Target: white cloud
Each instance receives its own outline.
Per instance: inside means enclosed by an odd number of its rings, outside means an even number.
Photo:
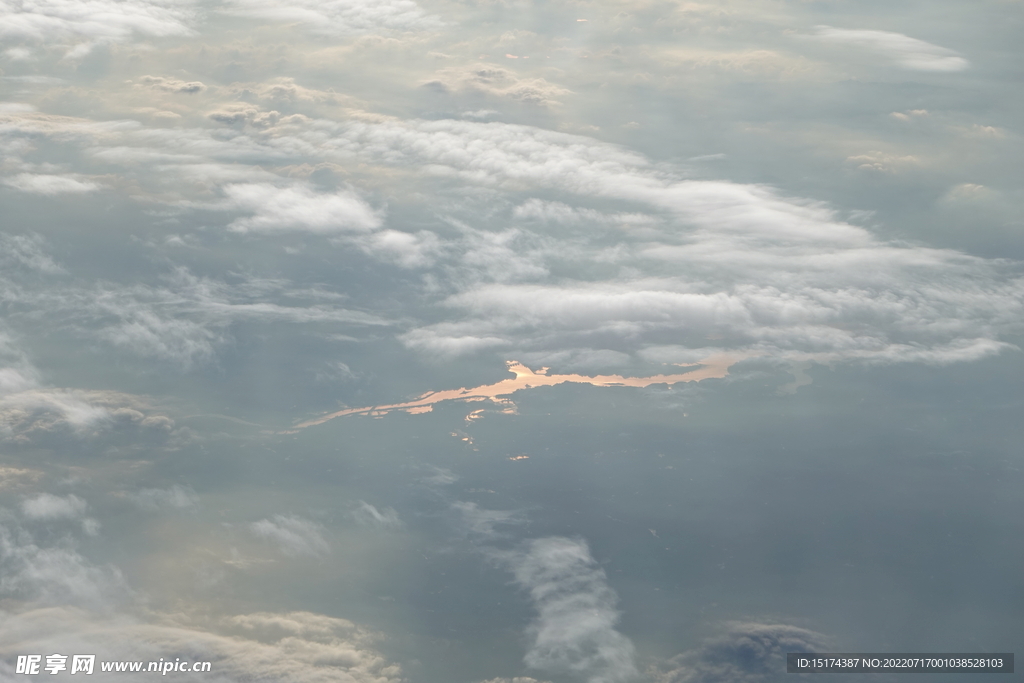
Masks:
[[[521,511],[512,510],[508,511],[480,508],[476,503],[461,501],[457,501],[451,505],[453,511],[457,514],[462,526],[470,536],[480,540],[493,540],[502,536],[504,532],[499,531],[498,527],[521,525],[524,521],[524,517]],[[450,481],[441,481],[442,484],[452,483],[454,479]]]
[[[846,161],[861,170],[874,171],[892,173],[914,168],[918,168],[924,165],[921,159],[913,155],[909,155],[873,150],[862,154],[849,156]]]
[[[85,40],[68,54],[73,57],[85,56],[96,44],[126,41],[136,35],[150,37],[183,36],[194,33],[191,27],[195,14],[191,1],[176,2],[172,0],[49,0],[31,2],[24,0],[0,0],[0,37],[25,39],[44,44],[58,44],[65,41]]]
[[[414,234],[395,230],[383,230],[359,239],[357,243],[363,251],[382,261],[394,263],[404,268],[421,268],[433,265],[442,250],[442,242],[435,233],[424,230]]]
[[[943,72],[952,72],[963,71],[970,66],[969,62],[955,51],[898,33],[874,30],[859,30],[843,29],[826,26],[818,26],[815,34],[819,39],[829,42],[850,45],[874,52],[890,59],[905,69],[922,71]]]
[[[39,373],[22,351],[6,335],[0,334],[0,437],[21,444],[62,437],[88,438],[119,431],[163,439],[173,435],[173,421],[162,415],[154,414],[146,401],[137,396],[114,391],[72,389],[47,387],[42,384]],[[47,265],[46,261],[29,258],[30,265]]]
[[[76,519],[83,515],[88,506],[85,501],[73,495],[62,497],[46,493],[43,493],[36,497],[23,501],[22,510],[25,517],[35,520]]]
[[[375,231],[380,219],[361,199],[347,193],[319,193],[304,185],[229,184],[227,206],[249,213],[232,224],[237,230],[343,231],[333,239],[404,267],[441,267],[446,278],[431,280],[441,304],[433,323],[398,332],[406,346],[426,353],[452,356],[495,349],[540,356],[566,349],[591,349],[592,358],[643,355],[648,347],[714,347],[800,361],[954,362],[1000,352],[1024,320],[1024,284],[1008,263],[878,238],[867,229],[839,220],[831,207],[759,185],[687,180],[667,165],[654,166],[644,156],[593,139],[521,125],[450,120],[426,121],[361,116],[339,121],[293,117],[238,135],[215,136],[198,129],[159,131],[106,123],[103,134],[120,141],[129,161],[157,154],[186,168],[209,159],[246,164],[255,156],[291,162],[368,163],[481,186],[498,198],[502,191],[564,193],[561,203],[532,199],[506,204],[517,227],[477,227],[452,219],[458,233]],[[118,294],[121,323],[104,329],[107,338],[138,353],[194,361],[208,359],[225,338],[228,321],[247,316],[327,317],[327,311],[243,304],[221,287],[210,287],[215,296],[136,288],[130,296]],[[906,168],[908,159],[872,153],[850,162],[882,169]],[[10,114],[35,134],[46,128],[36,113]],[[82,303],[91,310],[114,300],[107,292]],[[64,122],[59,127],[95,134],[89,124]],[[602,275],[575,276],[604,263]],[[560,225],[558,233],[535,224]],[[627,209],[607,210],[608,202]]]
[[[34,58],[32,50],[22,47],[13,47],[4,50],[3,55],[8,59],[15,62],[22,61],[32,61]]]
[[[630,640],[615,629],[619,614],[616,608],[617,595],[608,584],[604,570],[597,565],[585,542],[562,537],[549,537],[530,541],[520,550],[504,555],[519,585],[529,591],[538,615],[529,630],[532,642],[525,659],[527,665],[538,670],[584,678],[590,683],[620,683],[635,678],[634,647]]]
[[[422,477],[421,481],[430,486],[447,486],[454,483],[459,480],[458,475],[446,468],[439,468],[431,465],[429,475]]]
[[[562,202],[546,201],[532,198],[516,207],[513,212],[514,217],[525,220],[532,220],[542,222],[572,225],[581,224],[601,224],[614,223],[634,225],[654,224],[658,221],[657,217],[640,213],[618,213],[612,214],[596,210],[570,206]]]
[[[330,547],[322,534],[323,528],[314,522],[297,516],[274,515],[272,519],[261,520],[250,525],[250,530],[254,535],[274,542],[284,554],[292,556],[321,556],[330,552]]]
[[[0,233],[0,257],[8,267],[15,264],[44,274],[59,274],[66,272],[44,250],[45,240],[37,234],[21,235],[12,235],[5,233]]]
[[[198,81],[183,81],[179,79],[169,78],[157,76],[145,75],[139,79],[142,84],[167,92],[186,94],[193,94],[201,92],[207,89],[206,85]]]
[[[289,0],[285,3],[272,0],[229,0],[222,11],[236,15],[256,18],[283,24],[297,24],[314,33],[332,36],[384,31],[409,31],[434,29],[444,25],[438,18],[425,14],[414,0],[327,0],[322,2],[314,0]]]
[[[251,216],[236,219],[227,227],[234,232],[254,232],[265,233],[299,231],[327,234],[342,232],[373,230],[381,225],[381,218],[375,211],[352,191],[343,191],[335,193],[317,193],[308,187],[300,185],[280,188],[266,183],[226,185],[223,190],[228,199],[227,208],[253,213]]]
[[[114,566],[96,566],[78,553],[73,542],[67,539],[54,546],[41,546],[24,530],[0,524],[0,595],[31,605],[77,605],[97,609],[106,609],[130,595],[120,571]]]
[[[45,195],[70,194],[82,194],[97,190],[100,186],[94,182],[83,181],[71,176],[22,173],[3,180],[4,184],[24,192]]]
[[[357,522],[366,526],[377,527],[385,529],[398,529],[402,527],[402,523],[398,515],[397,511],[390,507],[380,509],[364,501],[359,501],[352,512],[353,517]]]

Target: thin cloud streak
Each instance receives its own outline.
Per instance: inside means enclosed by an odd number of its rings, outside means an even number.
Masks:
[[[898,33],[878,30],[856,30],[835,28],[830,26],[818,26],[816,35],[820,40],[857,47],[888,57],[904,68],[910,70],[938,72],[959,72],[969,68],[970,63],[955,51]]]

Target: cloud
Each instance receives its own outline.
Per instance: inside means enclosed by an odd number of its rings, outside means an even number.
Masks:
[[[85,501],[73,495],[61,497],[46,493],[43,493],[36,497],[23,501],[22,510],[26,518],[36,520],[76,519],[83,515],[88,507]]]
[[[383,529],[398,529],[402,527],[402,523],[398,515],[397,511],[390,507],[380,510],[374,506],[364,501],[359,501],[352,513],[353,518],[359,523],[366,526],[382,528]]]
[[[442,468],[431,466],[429,468],[430,474],[422,477],[421,481],[429,486],[447,486],[452,484],[459,480],[458,475],[446,468]]]
[[[471,502],[457,501],[450,506],[457,515],[461,525],[467,534],[476,539],[490,541],[498,539],[504,536],[504,532],[498,531],[498,527],[521,525],[524,521],[523,512],[514,510],[509,511],[482,509],[475,503]],[[447,478],[443,475],[439,474],[441,481],[435,482],[444,485],[453,483],[456,479]]]
[[[640,213],[619,213],[611,214],[597,210],[571,206],[562,202],[540,200],[535,198],[531,198],[516,207],[512,213],[515,218],[524,220],[567,225],[612,223],[636,225],[651,224],[658,222],[657,217]]]
[[[198,81],[192,81],[186,82],[179,79],[168,78],[157,76],[146,75],[139,78],[140,82],[148,86],[167,92],[186,94],[193,94],[201,92],[207,89],[206,85]]]
[[[40,546],[27,531],[8,524],[0,524],[0,595],[24,605],[76,605],[94,609],[105,610],[131,595],[120,571],[114,566],[95,566],[79,553],[73,541],[66,538],[53,546]]]
[[[41,273],[48,274],[60,274],[66,272],[64,268],[57,264],[45,251],[45,240],[39,234],[15,235],[0,232],[0,258],[8,268],[17,266]]]
[[[72,176],[22,173],[3,180],[4,184],[24,192],[45,195],[72,194],[83,194],[97,190],[101,186],[92,182],[80,180]]]
[[[281,188],[268,184],[230,184],[223,188],[228,201],[224,208],[252,212],[251,216],[236,219],[227,226],[233,231],[265,233],[299,231],[326,234],[354,231],[370,231],[380,226],[382,220],[375,211],[352,191],[343,191],[335,193],[318,193],[308,187],[301,185]]]
[[[192,24],[195,17],[194,5],[190,2],[169,2],[158,0],[122,0],[118,2],[107,0],[49,0],[45,2],[26,2],[22,0],[4,0],[0,5],[0,38],[18,38],[44,44],[59,44],[66,41],[87,41],[70,50],[69,56],[77,58],[85,55],[97,44],[126,41],[137,35],[148,37],[186,36],[193,33]]]
[[[328,0],[324,2],[313,0],[289,0],[285,2],[276,2],[272,0],[229,0],[222,11],[230,14],[261,19],[281,24],[298,24],[313,33],[331,36],[346,35],[385,31],[411,31],[435,29],[444,25],[438,18],[427,14],[412,0]]]
[[[0,434],[17,443],[26,443],[67,435],[79,438],[93,438],[108,433],[120,431],[138,438],[146,435],[163,440],[173,435],[173,421],[161,415],[153,414],[148,406],[138,397],[118,392],[38,387],[0,395]],[[0,369],[0,378],[11,378],[12,368]]]
[[[786,675],[786,652],[821,652],[829,640],[820,633],[784,624],[737,622],[728,625],[725,633],[707,640],[699,648],[675,657],[660,668],[649,672],[656,683],[767,683],[788,681],[792,675]]]
[[[164,441],[181,433],[175,431],[173,420],[154,412],[145,400],[138,396],[115,391],[87,390],[47,387],[41,383],[40,374],[22,350],[6,335],[0,334],[0,437],[10,443],[27,444],[57,443],[68,437],[80,440],[112,435],[127,436],[152,443]],[[31,266],[48,266],[47,261],[29,258]]]
[[[521,125],[453,120],[410,120],[362,115],[340,120],[282,117],[274,125],[220,137],[199,129],[142,130],[137,126],[105,124],[104,134],[119,141],[119,164],[160,156],[181,170],[218,158],[217,164],[250,164],[253,158],[306,163],[369,164],[385,175],[396,167],[448,186],[476,186],[491,199],[463,198],[465,217],[446,219],[456,232],[378,230],[380,216],[350,192],[322,193],[302,184],[227,183],[225,206],[246,214],[230,225],[239,230],[333,231],[336,247],[351,246],[406,268],[440,268],[446,275],[429,290],[429,321],[396,332],[410,349],[449,357],[491,350],[542,356],[566,349],[589,349],[593,359],[643,358],[649,348],[728,349],[790,362],[960,362],[1014,348],[1005,340],[1019,332],[1024,315],[1024,283],[1009,262],[883,239],[864,228],[840,220],[832,207],[762,185],[687,179],[669,164],[654,165],[643,155],[590,138]],[[248,316],[328,316],[323,309],[243,304],[226,287],[211,284],[200,297],[192,285],[83,297],[82,306],[91,312],[117,298],[119,323],[101,332],[117,345],[143,355],[181,359],[184,365],[211,359],[230,322]],[[9,113],[27,133],[55,126],[64,134],[98,135],[88,123],[46,119],[31,111]],[[879,170],[905,169],[912,159],[870,152],[849,162]],[[529,196],[562,192],[559,203]]]
[[[191,488],[177,485],[164,489],[147,488],[128,494],[128,498],[140,507],[147,510],[158,511],[167,509],[172,510],[184,510],[197,508],[199,504],[199,497]]]
[[[816,30],[816,37],[823,41],[854,46],[873,52],[890,59],[905,69],[921,71],[940,72],[956,72],[965,70],[970,66],[969,62],[955,51],[898,33],[874,30],[859,30],[843,29],[820,25]]]
[[[437,89],[458,91],[469,90],[534,105],[547,106],[558,104],[558,98],[571,93],[568,89],[549,82],[542,77],[524,78],[509,70],[495,65],[476,65],[464,67],[455,67],[438,71],[435,77],[425,82],[425,86]],[[467,118],[487,118],[478,114],[469,116],[462,114]]]
[[[392,324],[376,316],[337,306],[338,294],[321,288],[297,288],[286,280],[236,278],[230,283],[194,275],[186,269],[178,268],[160,277],[164,281],[158,285],[137,284],[126,286],[109,283],[76,283],[72,286],[21,288],[10,288],[0,296],[9,296],[8,304],[27,316],[37,315],[39,311],[50,311],[54,322],[83,336],[102,339],[115,347],[141,357],[168,361],[186,370],[212,360],[218,348],[230,340],[230,328],[236,321],[281,322],[297,324],[335,324],[380,326]]]
[[[861,170],[875,171],[892,173],[911,168],[919,168],[924,165],[921,159],[912,155],[903,155],[874,150],[866,153],[847,157],[846,161]]]
[[[13,666],[7,663],[24,652],[84,652],[97,654],[96,674],[101,661],[163,661],[212,662],[210,673],[174,673],[175,679],[198,682],[204,680],[231,681],[258,680],[270,683],[399,683],[403,680],[400,666],[387,661],[373,646],[380,636],[348,621],[310,612],[257,613],[211,618],[196,614],[145,614],[146,619],[124,614],[102,615],[71,607],[61,606],[6,614],[0,626],[0,676],[13,676]],[[134,683],[152,680],[153,673],[117,673],[117,680]]]
[[[591,683],[620,683],[636,677],[633,643],[614,628],[620,614],[616,611],[617,595],[607,583],[605,572],[597,565],[584,541],[560,537],[549,537],[529,541],[519,550],[503,556],[520,586],[529,592],[538,616],[529,629],[532,642],[524,660],[531,668],[584,679]]]
[[[272,519],[266,519],[250,524],[250,531],[255,535],[273,542],[277,544],[282,553],[291,556],[321,556],[330,553],[330,547],[322,534],[323,528],[314,522],[297,516],[274,515]]]
[[[354,241],[363,251],[382,261],[393,263],[404,268],[422,268],[434,265],[443,248],[441,241],[435,233],[424,230],[414,233],[410,233],[393,230],[383,230]]]
[[[5,604],[0,626],[0,679],[14,678],[12,660],[25,652],[71,652],[96,654],[98,662],[115,660],[212,662],[212,672],[195,675],[176,673],[181,680],[259,680],[274,683],[402,683],[401,667],[386,660],[373,646],[381,636],[340,618],[301,611],[212,616],[208,609],[189,610],[186,604],[177,605],[173,613],[153,612],[135,595],[115,566],[97,566],[80,554],[69,539],[52,546],[41,546],[24,530],[5,523],[0,524],[0,592]],[[117,674],[120,681],[150,681],[152,674]]]
[[[22,61],[31,61],[34,59],[32,50],[22,47],[13,47],[4,50],[3,55],[8,59],[15,62]]]

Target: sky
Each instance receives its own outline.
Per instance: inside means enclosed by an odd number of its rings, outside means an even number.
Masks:
[[[95,654],[98,661],[211,661],[210,673],[168,673],[179,680],[337,683],[771,683],[784,680],[786,652],[1014,652],[1024,614],[1021,390],[1024,365],[1023,3],[811,0],[565,0],[0,0],[0,681],[19,681],[18,655]]]

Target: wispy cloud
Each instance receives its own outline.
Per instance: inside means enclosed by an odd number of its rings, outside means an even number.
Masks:
[[[844,29],[827,26],[818,26],[815,34],[819,39],[829,42],[848,45],[864,49],[888,58],[903,68],[911,70],[939,72],[956,72],[966,70],[970,65],[969,61],[955,51],[898,33],[885,31],[857,29]]]
[[[72,194],[81,194],[97,190],[100,186],[94,182],[80,180],[72,176],[22,173],[3,180],[4,184],[24,192],[45,195]]]
[[[521,548],[503,556],[520,586],[528,591],[538,614],[529,631],[532,641],[525,658],[526,665],[539,670],[583,679],[591,683],[622,683],[635,677],[637,672],[634,662],[635,650],[631,641],[614,628],[619,618],[616,593],[608,584],[604,570],[598,566],[584,541],[562,537],[549,537],[529,541]]]
[[[88,507],[85,501],[72,494],[64,497],[43,493],[36,497],[26,500],[22,504],[23,513],[27,518],[36,520],[69,519],[76,519],[83,515]]]
[[[321,556],[330,552],[330,546],[322,535],[323,529],[320,525],[310,520],[294,515],[275,515],[271,518],[261,520],[250,525],[250,531],[255,535],[275,543],[283,554],[294,556]]]
[[[387,507],[380,509],[373,505],[364,501],[359,501],[352,511],[353,518],[359,523],[366,526],[392,530],[402,528],[402,523],[397,511],[393,508]]]
[[[426,14],[414,0],[329,0],[325,3],[311,0],[289,0],[285,2],[275,2],[271,0],[230,0],[222,11],[231,14],[257,18],[278,23],[297,24],[314,33],[334,36],[355,34],[373,31],[408,31],[438,28],[443,25],[439,18]]]

